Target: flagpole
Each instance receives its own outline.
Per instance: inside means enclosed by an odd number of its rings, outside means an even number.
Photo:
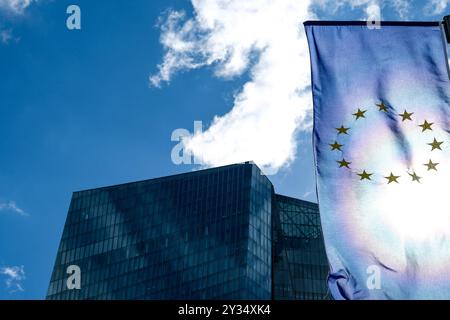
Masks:
[[[443,17],[443,19],[442,23],[445,31],[447,42],[448,43],[450,43],[450,15],[447,15]]]

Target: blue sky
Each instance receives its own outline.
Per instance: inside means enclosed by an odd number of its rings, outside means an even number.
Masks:
[[[227,27],[227,21],[239,21],[239,6],[216,10],[197,0],[195,8],[188,0],[158,1],[135,0],[17,1],[22,7],[11,8],[11,0],[0,0],[0,299],[43,299],[45,295],[71,196],[73,191],[173,174],[198,169],[198,165],[174,165],[170,153],[176,142],[171,141],[171,133],[179,127],[192,131],[195,120],[203,121],[205,133],[192,138],[190,147],[195,156],[201,148],[205,149],[204,164],[218,165],[252,158],[267,168],[278,172],[270,177],[278,193],[315,201],[315,192],[309,121],[310,109],[309,74],[307,57],[292,63],[298,70],[275,84],[302,94],[284,99],[282,95],[290,91],[274,90],[269,78],[279,75],[277,51],[290,43],[290,38],[257,34],[258,28],[244,28],[241,37]],[[320,19],[364,19],[378,5],[384,20],[438,20],[445,14],[447,1],[314,1],[309,11],[299,12],[299,22],[311,16],[311,11]],[[67,30],[66,25],[66,7],[76,3],[81,9],[81,30]],[[214,25],[225,26],[222,31],[205,28],[207,21],[197,21],[194,16],[215,15]],[[304,36],[294,38],[299,47],[293,46],[293,54],[304,53]],[[285,8],[260,13],[279,12],[268,24],[276,25]],[[234,144],[226,144],[237,129],[242,138]],[[261,8],[277,7],[278,1],[261,1]],[[258,97],[262,92],[273,96],[263,96],[262,107],[258,108]],[[259,120],[268,132],[257,132]],[[254,19],[254,24],[268,20],[266,16]],[[292,118],[297,120],[286,126],[283,120]],[[250,50],[240,54],[233,54],[243,48]],[[299,110],[284,107],[298,104]],[[167,67],[158,74],[158,65]],[[272,114],[274,110],[277,115],[265,124]],[[170,57],[175,57],[175,63],[168,63]],[[262,90],[267,82],[271,90]],[[185,16],[173,14],[185,11]]]

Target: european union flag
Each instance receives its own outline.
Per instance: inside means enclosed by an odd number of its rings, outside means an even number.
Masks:
[[[448,64],[444,37],[439,23],[382,23],[379,28],[368,28],[365,23],[345,22],[306,22],[305,27],[309,44],[312,69],[312,86],[314,109],[314,145],[318,199],[326,248],[331,270],[328,282],[333,297],[337,299],[450,299],[450,98]]]

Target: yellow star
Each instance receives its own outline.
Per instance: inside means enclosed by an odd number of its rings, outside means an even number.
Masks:
[[[341,148],[343,145],[338,143],[336,140],[333,144],[329,144],[331,147],[332,152],[333,150],[337,150],[342,151]]]
[[[398,115],[402,117],[402,121],[408,120],[412,120],[411,116],[413,115],[413,112],[409,113],[405,110],[403,114],[400,114]]]
[[[440,163],[433,163],[431,159],[430,159],[428,164],[423,164],[428,167],[428,171],[433,170],[437,171],[437,170],[436,166]]]
[[[351,162],[347,162],[344,158],[340,161],[335,161],[337,162],[341,165],[339,166],[340,168],[343,167],[350,168],[349,165],[350,163],[351,165]]]
[[[359,107],[357,112],[353,114],[356,118],[357,121],[360,118],[365,118],[365,117],[364,113],[368,110],[360,110]]]
[[[388,180],[388,184],[392,183],[390,182],[394,182],[398,183],[397,179],[401,176],[396,176],[391,172],[389,176],[383,178],[389,179]]]
[[[371,180],[370,176],[374,174],[370,173],[367,173],[364,169],[362,173],[360,173],[356,174],[360,176],[360,180],[365,180],[363,179]]]
[[[435,123],[429,123],[425,120],[423,124],[418,126],[422,127],[422,132],[426,131],[427,129],[431,131],[432,130],[431,126]]]
[[[417,176],[417,175],[414,171],[411,175],[411,173],[407,173],[412,177],[412,181],[416,181],[420,183],[420,179],[423,177]]]
[[[381,102],[381,104],[375,104],[378,106],[379,110],[380,111],[387,112],[388,110],[387,106],[383,103],[385,102]]]
[[[335,128],[338,132],[338,134],[348,134],[347,131],[351,128],[345,128],[343,125],[339,128]]]
[[[443,142],[442,140],[442,142],[438,142],[436,139],[435,137],[432,143],[429,143],[427,144],[432,146],[432,150],[431,151],[435,150],[436,149],[442,150],[440,146]]]

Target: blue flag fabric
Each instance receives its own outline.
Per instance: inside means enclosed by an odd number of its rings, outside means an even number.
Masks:
[[[318,198],[323,232],[330,269],[328,284],[334,299],[450,299],[450,90],[446,47],[439,23],[382,23],[380,28],[370,29],[363,23],[332,23],[306,22],[305,27],[310,50],[314,112],[314,147]]]

